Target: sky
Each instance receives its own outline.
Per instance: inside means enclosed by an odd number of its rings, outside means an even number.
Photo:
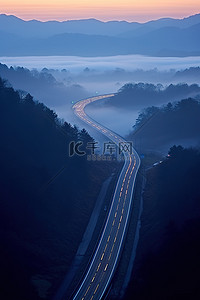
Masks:
[[[181,18],[198,13],[200,12],[200,0],[142,0],[65,0],[31,0],[27,1],[23,0],[1,0],[0,7],[0,13],[11,14],[15,15],[25,20],[35,19],[43,21],[52,20],[56,20],[61,21],[75,19],[95,18],[103,21],[116,20],[120,20],[144,22],[149,20],[156,19],[163,17],[168,17]]]

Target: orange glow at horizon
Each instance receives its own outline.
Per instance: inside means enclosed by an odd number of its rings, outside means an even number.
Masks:
[[[43,21],[48,20],[64,20],[75,19],[94,18],[102,20],[116,20],[139,21],[146,21],[152,19],[163,17],[174,17],[179,18],[195,14],[200,12],[200,1],[198,0],[174,0],[140,0],[142,1],[134,0],[98,0],[94,1],[88,0],[59,0],[55,1],[43,0],[29,0],[29,4],[24,0],[1,0],[0,9],[0,13],[11,14],[15,15],[25,20],[36,19]]]

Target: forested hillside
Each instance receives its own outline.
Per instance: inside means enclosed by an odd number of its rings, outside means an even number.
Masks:
[[[132,300],[134,294],[134,299],[138,300],[151,299],[159,300],[180,299],[198,299],[200,296],[200,290],[198,280],[200,261],[199,257],[200,245],[200,189],[199,185],[200,171],[200,154],[199,150],[193,149],[185,149],[180,146],[173,146],[169,152],[169,157],[162,163],[151,169],[147,173],[147,181],[143,196],[144,204],[141,222],[141,228],[140,237],[136,259],[132,275],[132,280],[124,300]]]
[[[44,71],[39,72],[38,70],[30,70],[26,68],[20,67],[10,67],[10,68],[5,65],[0,63],[0,76],[4,79],[9,81],[15,89],[25,91],[31,93],[34,97],[36,99],[49,106],[57,107],[61,105],[67,105],[71,104],[71,101],[83,98],[87,96],[86,90],[81,86],[72,82],[72,83],[66,85],[61,82],[59,82],[50,74]]]
[[[181,141],[186,145],[200,145],[200,101],[190,98],[176,102],[172,103],[170,102],[166,105],[160,108],[154,106],[144,109],[138,117],[134,126],[134,131],[130,134],[129,138],[132,139],[141,150],[146,150],[151,149],[157,151],[173,145],[173,143],[177,143]]]
[[[113,172],[113,164],[104,162],[89,162],[85,157],[74,156],[70,158],[68,151],[70,141],[81,140],[85,143],[93,140],[85,130],[80,130],[66,122],[59,121],[55,112],[40,103],[34,102],[32,97],[29,93],[24,97],[12,88],[7,86],[0,78],[0,109],[1,113],[0,124],[1,153],[0,158],[0,191],[1,195],[0,206],[1,213],[0,224],[0,269],[1,283],[0,298],[6,300],[23,300],[50,299],[66,273],[78,247],[87,224],[103,181]]]
[[[187,84],[171,84],[165,87],[161,84],[154,85],[156,84],[142,83],[128,83],[123,86],[118,92],[115,96],[109,99],[104,103],[109,106],[119,108],[124,110],[129,109],[141,109],[151,105],[160,105],[165,104],[169,102],[176,101],[189,97],[194,97],[200,94],[200,87],[196,84],[189,85]]]

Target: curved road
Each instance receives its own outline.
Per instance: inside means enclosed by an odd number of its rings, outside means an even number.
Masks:
[[[102,299],[110,283],[116,267],[124,239],[129,217],[132,200],[133,191],[136,177],[140,164],[140,159],[136,151],[133,149],[131,154],[127,152],[123,152],[125,158],[124,165],[119,177],[110,208],[105,226],[96,250],[93,258],[89,266],[89,268],[73,298],[75,300],[97,300]],[[96,122],[87,115],[84,110],[85,106],[92,102],[114,96],[114,94],[99,96],[80,101],[73,106],[74,112],[78,117],[86,123],[105,135],[108,138],[118,145],[126,141],[116,134],[115,133]]]

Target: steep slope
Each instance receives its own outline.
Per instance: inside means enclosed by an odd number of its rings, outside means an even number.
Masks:
[[[0,127],[1,150],[0,161],[1,170],[0,177],[0,191],[1,195],[0,206],[1,213],[0,224],[0,271],[1,283],[0,298],[6,300],[18,299],[23,300],[50,299],[66,273],[77,250],[91,214],[102,183],[113,171],[113,164],[103,163],[88,162],[85,156],[81,157],[75,156],[70,159],[68,151],[70,141],[83,140],[85,147],[87,142],[93,140],[85,130],[79,130],[67,123],[63,123],[58,120],[56,114],[41,103],[35,103],[29,94],[21,98],[18,92],[9,87],[0,79],[0,108],[1,112]]]

